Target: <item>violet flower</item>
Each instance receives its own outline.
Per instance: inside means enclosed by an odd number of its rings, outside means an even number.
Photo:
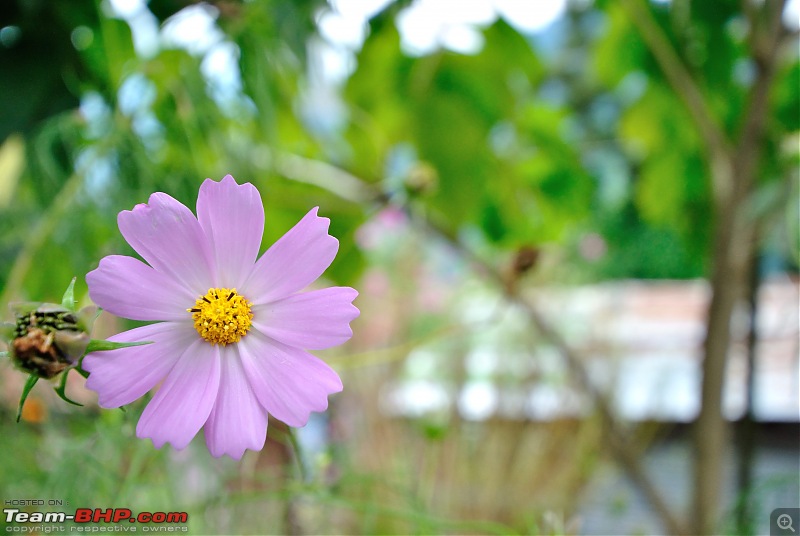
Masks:
[[[177,449],[185,448],[202,427],[211,455],[240,459],[246,449],[260,450],[264,445],[269,414],[291,426],[305,426],[311,411],[325,411],[329,395],[343,390],[340,378],[328,365],[306,351],[337,346],[353,336],[349,324],[360,313],[352,303],[358,292],[347,286],[300,292],[322,275],[337,253],[338,241],[328,234],[329,219],[318,216],[316,207],[257,259],[265,221],[260,193],[249,183],[238,185],[229,174],[221,182],[206,180],[199,189],[196,218],[188,208],[165,193],[153,193],[147,203],[119,213],[118,224],[124,238],[148,264],[128,256],[109,255],[86,277],[91,300],[112,314],[134,320],[159,321],[109,338],[118,342],[153,341],[147,345],[89,354],[83,359],[83,368],[90,373],[86,386],[98,393],[100,406],[112,409],[132,402],[162,383],[142,414],[136,429],[137,437],[151,438],[157,449],[169,442]]]

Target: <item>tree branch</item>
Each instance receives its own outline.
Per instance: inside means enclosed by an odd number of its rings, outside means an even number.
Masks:
[[[766,21],[758,25],[759,18],[754,17],[751,42],[751,51],[757,70],[756,80],[750,94],[742,128],[740,133],[735,156],[737,175],[744,184],[737,185],[741,191],[739,195],[744,196],[749,189],[762,149],[761,143],[768,115],[769,91],[773,83],[779,51],[786,35],[783,30],[782,15],[787,0],[765,1],[762,9],[766,11]]]
[[[316,186],[324,189],[343,199],[357,204],[373,202],[382,202],[383,195],[378,188],[338,167],[328,163],[285,152],[270,150],[269,155],[272,167],[280,174],[288,179]]]
[[[622,0],[622,5],[639,31],[641,37],[656,60],[668,81],[678,95],[682,99],[702,138],[712,161],[730,153],[729,143],[725,134],[710,110],[703,95],[661,28],[641,0]],[[714,182],[714,190],[724,195],[731,185]]]
[[[417,217],[430,231],[447,241],[459,255],[472,263],[498,287],[505,290],[504,294],[508,300],[521,308],[540,334],[559,351],[565,360],[573,377],[589,396],[598,412],[604,427],[604,432],[608,438],[612,454],[634,484],[643,494],[662,520],[667,533],[674,534],[685,534],[684,528],[670,509],[642,466],[639,455],[634,450],[628,435],[616,418],[606,397],[594,384],[581,358],[549,323],[536,307],[509,286],[501,273],[490,264],[479,257],[462,243],[424,217]]]
[[[628,435],[617,420],[606,397],[594,384],[580,357],[547,321],[535,307],[507,285],[502,273],[445,230],[437,225],[424,215],[409,211],[411,218],[420,223],[432,234],[447,242],[455,252],[503,291],[506,299],[518,305],[543,337],[559,351],[565,360],[572,376],[588,394],[600,416],[610,444],[612,454],[633,483],[643,493],[663,522],[667,533],[674,534],[685,534],[684,529],[646,473]],[[290,161],[296,166],[291,176],[285,175],[289,179],[302,181],[317,185],[336,195],[343,195],[338,183],[343,180],[348,186],[347,191],[358,192],[355,198],[377,201],[382,205],[388,204],[388,197],[371,184],[336,167],[301,157],[292,157]]]

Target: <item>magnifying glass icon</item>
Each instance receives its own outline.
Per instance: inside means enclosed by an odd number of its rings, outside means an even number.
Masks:
[[[789,529],[792,533],[796,533],[792,525],[792,519],[790,515],[786,514],[781,514],[777,519],[777,526],[783,530]]]

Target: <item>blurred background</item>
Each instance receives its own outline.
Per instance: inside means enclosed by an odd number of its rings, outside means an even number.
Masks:
[[[136,511],[187,511],[192,534],[534,534],[769,533],[770,510],[800,505],[800,373],[798,335],[800,114],[799,1],[617,0],[270,0],[193,2],[189,0],[5,0],[0,8],[0,306],[18,300],[59,301],[67,282],[77,275],[76,297],[88,304],[84,277],[106,254],[134,254],[116,229],[116,214],[163,190],[193,208],[201,180],[231,175],[260,188],[267,211],[263,250],[316,205],[341,245],[326,282],[356,287],[361,314],[349,344],[319,354],[341,374],[345,389],[298,434],[295,450],[283,424],[271,421],[266,449],[237,461],[211,458],[200,435],[185,451],[157,450],[133,433],[146,399],[122,411],[100,410],[78,374],[70,373],[67,393],[85,407],[68,406],[42,381],[33,389],[19,425],[14,420],[25,376],[0,359],[0,499],[65,500],[67,508],[130,508]],[[105,338],[132,325],[103,313],[93,335]]]

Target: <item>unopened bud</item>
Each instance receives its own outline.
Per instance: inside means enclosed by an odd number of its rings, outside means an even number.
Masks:
[[[90,339],[82,320],[83,315],[53,304],[42,304],[32,310],[17,313],[10,343],[10,357],[21,370],[48,379],[53,378],[68,368],[76,364],[88,346]]]
[[[410,194],[423,196],[433,193],[438,187],[439,180],[438,173],[435,167],[425,162],[419,162],[411,169],[405,179],[405,185]]]

